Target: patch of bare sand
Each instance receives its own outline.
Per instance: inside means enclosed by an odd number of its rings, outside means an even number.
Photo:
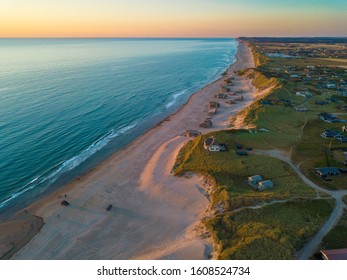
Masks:
[[[172,177],[170,171],[179,148],[186,140],[180,136],[185,129],[199,129],[199,124],[207,115],[207,104],[219,90],[225,76],[207,86],[191,97],[185,106],[166,121],[149,131],[80,178],[75,180],[44,199],[33,204],[27,209],[45,220],[45,224],[38,234],[13,257],[17,259],[178,259],[206,259],[209,248],[205,241],[199,238],[195,232],[196,225],[208,204],[205,194],[201,189],[199,178],[195,176],[189,179]],[[224,103],[213,118],[213,127],[209,129],[200,129],[203,133],[226,128],[229,117],[245,107],[254,98],[250,80],[246,80],[241,77],[235,77],[234,87],[248,87],[244,95],[246,101],[230,106]],[[240,44],[236,63],[229,68],[227,77],[234,76],[234,71],[255,65],[249,47]],[[65,207],[61,205],[62,198],[68,200],[71,204]],[[113,205],[111,211],[105,211],[109,204]]]
[[[260,91],[256,90],[252,97],[252,100],[248,100],[248,105],[247,103],[245,109],[238,113],[233,117],[232,118],[231,123],[232,121],[232,128],[235,129],[251,129],[255,128],[255,125],[251,124],[246,124],[245,122],[245,118],[248,112],[247,109],[253,102],[254,99],[258,99],[267,96],[275,87],[276,86],[273,86],[269,87]]]

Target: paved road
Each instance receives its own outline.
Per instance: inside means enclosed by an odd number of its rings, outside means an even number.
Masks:
[[[276,158],[281,160],[287,163],[299,176],[307,185],[311,187],[317,191],[322,192],[328,195],[336,200],[336,205],[334,209],[329,218],[320,230],[316,234],[303,248],[299,253],[298,259],[307,259],[313,255],[316,252],[324,237],[338,222],[343,214],[344,210],[346,206],[342,200],[343,196],[347,195],[347,190],[343,190],[335,191],[327,190],[319,186],[304,175],[298,167],[290,160],[290,156],[286,153],[278,150],[254,150],[255,154],[268,156]]]

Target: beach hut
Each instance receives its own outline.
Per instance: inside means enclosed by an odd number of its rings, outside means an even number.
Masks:
[[[222,85],[221,88],[221,92],[229,92],[230,90],[231,89],[227,86],[226,85]]]
[[[198,131],[196,130],[186,130],[185,133],[185,137],[196,137],[202,134]]]
[[[202,128],[208,128],[212,127],[212,120],[207,118],[208,119],[205,119],[202,123],[201,122],[199,126]]]
[[[212,101],[210,101],[208,105],[208,108],[218,108],[220,106],[218,102]]]
[[[209,108],[208,110],[208,114],[211,115],[212,115],[216,114],[217,110],[217,108]]]

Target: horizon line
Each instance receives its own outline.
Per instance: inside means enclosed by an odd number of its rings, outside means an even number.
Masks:
[[[184,37],[174,36],[163,37],[147,36],[141,37],[131,36],[125,37],[109,36],[101,37],[93,36],[87,37],[89,36],[77,37],[79,36],[73,37],[69,36],[65,37],[63,36],[41,37],[37,36],[29,37],[0,37],[0,39],[229,39],[252,38],[342,38],[347,39],[347,35],[339,36],[310,36],[305,35],[301,36],[247,36],[223,37],[225,36],[219,37],[205,37],[197,36],[199,37],[189,36],[182,36]]]

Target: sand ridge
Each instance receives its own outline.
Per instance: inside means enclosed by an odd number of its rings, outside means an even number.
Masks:
[[[181,136],[185,129],[198,129],[203,133],[227,128],[229,117],[252,103],[255,91],[250,80],[239,77],[235,77],[233,89],[245,89],[244,102],[232,105],[222,103],[217,114],[213,118],[214,126],[210,129],[199,129],[199,124],[207,115],[207,104],[219,90],[225,76],[193,95],[181,109],[167,120],[149,131],[83,176],[64,186],[54,193],[28,207],[27,211],[43,218],[45,224],[37,235],[18,252],[14,255],[13,259],[207,259],[212,246],[197,235],[194,229],[208,206],[208,200],[202,190],[202,178],[195,176],[189,178],[179,178],[172,176],[170,172],[179,149],[188,139]],[[228,69],[228,76],[234,76],[234,71],[248,67],[254,67],[253,57],[249,48],[240,42],[236,63]],[[65,207],[60,204],[64,198],[70,202],[70,206]],[[111,211],[105,211],[108,204],[113,204]]]

